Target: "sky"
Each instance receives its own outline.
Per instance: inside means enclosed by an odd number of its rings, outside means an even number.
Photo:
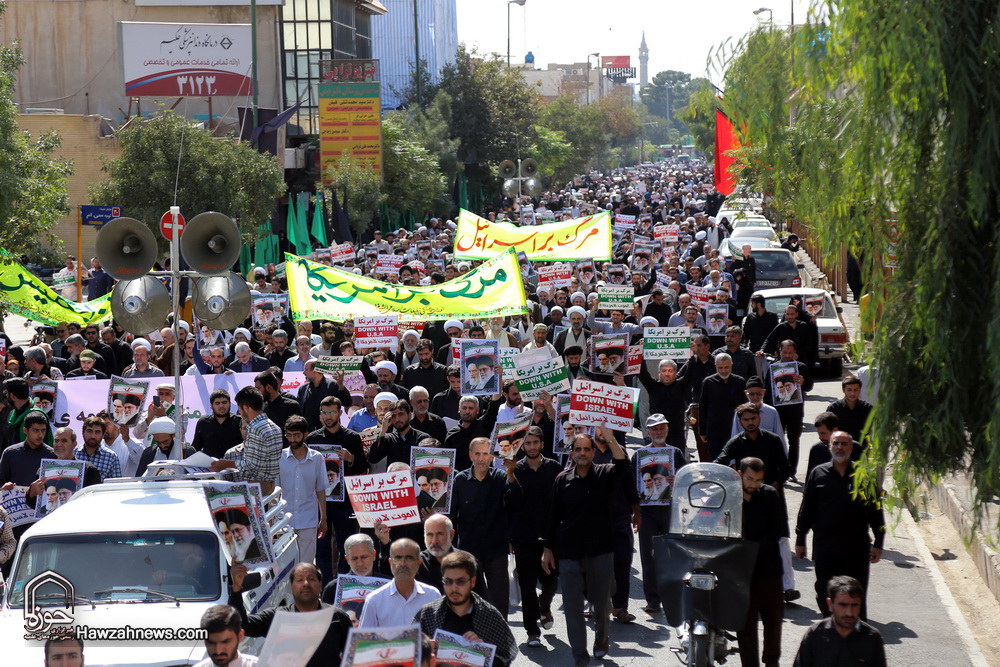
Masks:
[[[781,0],[780,5],[767,0],[550,0],[526,0],[524,7],[510,4],[511,63],[522,63],[527,50],[534,54],[536,68],[544,69],[548,63],[585,62],[588,53],[607,55],[629,55],[638,77],[638,51],[644,29],[649,53],[649,77],[662,70],[677,70],[719,81],[719,72],[708,73],[707,58],[727,41],[733,42],[768,19],[768,11],[755,16],[752,11],[762,7],[771,7],[775,25],[788,26],[793,2],[796,23],[804,23],[810,0]],[[508,1],[504,0],[457,0],[459,42],[483,52],[496,52],[506,57]]]

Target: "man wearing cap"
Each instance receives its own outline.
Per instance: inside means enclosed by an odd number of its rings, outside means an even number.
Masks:
[[[582,349],[586,349],[590,336],[592,335],[590,330],[584,327],[586,316],[586,310],[578,306],[573,306],[569,308],[567,315],[570,322],[570,328],[559,333],[555,338],[554,347],[558,354],[565,354],[565,349],[576,346]]]
[[[174,420],[168,417],[157,417],[149,426],[148,433],[152,442],[142,453],[136,471],[137,478],[143,476],[149,465],[154,461],[170,460],[175,440],[176,424]],[[181,460],[195,454],[195,449],[187,444],[182,447]]]
[[[381,360],[374,366],[374,370],[378,385],[381,392],[389,392],[395,395],[400,399],[406,399],[408,396],[408,390],[395,382],[398,372],[398,368],[394,362],[386,360]]]
[[[542,323],[536,323],[532,329],[532,340],[527,343],[523,348],[525,351],[535,349],[544,349],[548,351],[551,357],[557,357],[559,354],[556,349],[547,339],[549,331],[547,326]]]
[[[449,385],[446,366],[434,360],[434,353],[433,344],[430,340],[424,339],[419,341],[416,347],[417,362],[406,367],[403,372],[402,381],[403,386],[411,389],[418,386],[423,387],[431,397],[448,389]]]
[[[84,349],[79,355],[79,367],[67,373],[65,377],[69,378],[89,376],[99,380],[108,379],[106,374],[95,369],[95,365],[99,356],[92,351]]]
[[[654,553],[653,537],[667,533],[669,526],[671,491],[674,479],[673,475],[665,475],[666,488],[657,490],[652,499],[661,499],[669,502],[665,505],[647,505],[640,501],[640,511],[641,521],[638,532],[640,561],[642,569],[642,584],[646,605],[643,610],[651,614],[659,612],[661,608],[661,599],[657,583]],[[678,469],[687,463],[683,441],[683,431],[680,438],[669,438],[670,427],[665,416],[660,413],[653,413],[646,419],[645,430],[646,447],[662,448],[673,457],[674,475]],[[672,445],[669,440],[682,442],[680,448]],[[632,466],[637,466],[636,455],[633,455]],[[663,470],[650,472],[667,472],[666,466],[662,466]]]
[[[136,338],[132,343],[133,363],[122,372],[122,377],[127,378],[143,378],[164,377],[164,371],[155,366],[151,365],[152,346],[150,342],[144,338]]]

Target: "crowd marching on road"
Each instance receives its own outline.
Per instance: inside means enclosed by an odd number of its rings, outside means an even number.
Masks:
[[[563,626],[569,650],[550,663],[583,665],[616,654],[615,629],[662,614],[665,604],[657,584],[654,538],[670,531],[671,487],[681,466],[711,461],[738,470],[742,482],[744,538],[760,545],[750,582],[750,610],[738,640],[742,665],[885,665],[884,641],[868,620],[869,573],[881,556],[887,527],[879,503],[854,496],[852,476],[874,397],[872,386],[847,373],[842,382],[843,396],[814,421],[822,442],[800,453],[806,402],[821,369],[816,315],[801,298],[791,298],[774,314],[757,294],[763,272],[750,246],[739,247],[739,213],[712,185],[711,170],[699,162],[673,162],[584,176],[535,200],[501,201],[479,213],[487,220],[541,225],[610,211],[614,243],[610,261],[519,261],[528,308],[526,314],[479,319],[434,319],[399,329],[395,345],[359,346],[353,320],[292,320],[288,305],[285,266],[256,266],[246,277],[256,305],[244,325],[224,332],[197,325],[187,309],[177,314],[178,338],[169,326],[137,336],[114,325],[57,323],[48,342],[17,346],[7,336],[0,422],[0,488],[26,487],[28,504],[49,503],[49,490],[38,469],[43,458],[85,461],[84,486],[142,474],[173,455],[208,454],[213,472],[235,467],[239,479],[260,484],[264,495],[280,486],[298,540],[299,563],[291,573],[291,611],[319,610],[332,603],[338,574],[382,578],[361,609],[337,609],[310,665],[340,664],[349,630],[417,624],[428,637],[440,629],[495,647],[494,665],[506,666],[545,652],[546,631]],[[572,385],[585,381],[637,391],[633,428],[574,425],[561,399],[544,391],[531,401],[499,359],[466,358],[453,340],[486,341],[564,361]],[[378,230],[338,265],[350,272],[400,286],[439,285],[476,269],[479,261],[454,259],[456,222],[432,218],[412,230]],[[337,490],[347,478],[387,471],[413,472],[421,516],[408,525],[361,527],[348,496]],[[234,564],[228,606],[212,607],[203,620],[210,665],[255,665],[255,658],[239,648],[241,638],[267,635],[274,613],[248,613],[239,594],[248,568]],[[58,420],[44,388],[114,378],[149,383],[148,406],[127,396],[79,422]],[[183,376],[234,375],[249,378],[239,391],[214,390],[181,447],[175,447],[176,420],[185,412],[172,376],[177,355]],[[824,617],[805,632],[796,655],[781,654],[784,606],[800,598],[793,574],[808,555],[815,574],[815,608]],[[681,327],[691,346],[673,358],[624,360],[653,328]],[[415,474],[414,448],[453,450],[452,465]],[[24,525],[12,528],[0,508],[0,558],[6,574]],[[521,419],[525,426],[515,453],[501,452],[495,426]],[[606,286],[629,286],[629,307],[606,307]],[[362,357],[357,371],[328,370],[327,357]],[[96,263],[90,297],[110,291],[111,282]],[[636,550],[642,599],[629,584]],[[640,465],[639,449],[662,455],[655,465]],[[50,647],[53,652],[85,650],[69,640]],[[385,254],[403,258],[383,274]],[[339,454],[335,466],[323,454],[333,445]],[[669,633],[657,631],[650,641],[668,643]],[[330,253],[320,250],[315,262],[331,264]],[[302,377],[296,390],[285,380]]]

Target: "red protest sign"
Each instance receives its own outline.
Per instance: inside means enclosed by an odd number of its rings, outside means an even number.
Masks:
[[[384,316],[355,317],[355,333],[354,342],[356,347],[363,348],[375,348],[386,347],[395,348],[398,342],[398,315],[388,315]]]
[[[604,425],[613,430],[628,430],[632,428],[636,403],[638,399],[638,390],[630,387],[623,387],[587,380],[577,379],[573,384],[570,403],[570,422],[577,425],[590,426]]]
[[[362,528],[371,528],[379,521],[389,527],[420,522],[412,476],[409,471],[353,476],[345,477],[346,490],[359,524]]]

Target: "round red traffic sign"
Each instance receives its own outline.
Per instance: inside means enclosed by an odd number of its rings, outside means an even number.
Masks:
[[[169,211],[161,217],[159,226],[162,235],[168,240],[172,240],[173,230],[173,217]],[[178,214],[177,225],[178,226],[179,238],[183,231],[185,224],[185,220],[182,214]]]

